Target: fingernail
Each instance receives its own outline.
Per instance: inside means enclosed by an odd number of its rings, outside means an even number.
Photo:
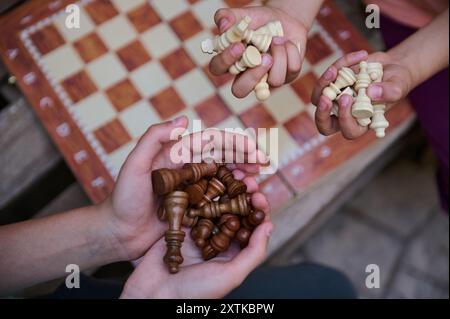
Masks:
[[[270,55],[265,54],[264,56],[263,54],[262,61],[262,65],[266,67],[270,67],[272,63],[272,59]]]
[[[238,43],[234,43],[231,48],[231,50],[232,54],[236,57],[240,57],[242,55],[243,51],[243,46],[239,41]]]
[[[219,29],[222,33],[224,31],[228,24],[228,19],[224,18],[220,20],[219,23]]]
[[[326,111],[328,107],[328,105],[322,98],[319,102],[319,105],[318,106],[321,111]]]
[[[184,120],[184,116],[182,115],[180,116],[179,116],[176,118],[172,120],[172,124],[176,126],[181,125],[182,125]]]
[[[382,87],[377,85],[373,85],[369,86],[367,93],[369,97],[373,99],[377,99],[381,98],[383,91]]]
[[[333,80],[334,74],[333,69],[331,68],[329,68],[324,75],[325,80],[329,81]]]
[[[286,40],[284,37],[275,37],[272,39],[272,43],[276,45],[281,45],[285,44]]]
[[[351,97],[349,95],[345,94],[340,98],[340,103],[343,108],[348,108],[350,106],[351,102]]]

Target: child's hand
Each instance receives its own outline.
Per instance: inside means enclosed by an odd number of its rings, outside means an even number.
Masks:
[[[263,7],[248,7],[232,9],[221,9],[216,12],[214,19],[221,33],[227,30],[245,16],[249,16],[253,19],[250,25],[250,29],[256,29],[271,21],[278,20],[282,22],[285,37],[275,37],[267,54],[263,54],[263,60],[261,66],[246,71],[237,76],[232,87],[232,92],[236,97],[241,98],[246,96],[251,92],[262,77],[270,70],[268,79],[268,83],[273,87],[278,87],[295,79],[300,72],[305,52],[307,35],[308,30],[301,22],[295,19],[280,9],[268,6]],[[216,55],[212,60],[209,67],[212,74],[217,75],[225,74],[232,65],[241,58],[245,49],[244,45],[240,42],[232,45],[220,54]]]
[[[184,163],[175,164],[171,159],[172,146],[179,142],[189,155],[204,151],[201,145],[195,145],[196,141],[202,143],[202,139],[196,139],[194,135],[187,135],[178,141],[174,140],[177,136],[171,138],[171,134],[176,131],[179,135],[186,129],[188,122],[187,117],[182,117],[175,120],[151,126],[142,137],[135,148],[128,157],[121,170],[112,195],[106,201],[100,205],[101,211],[105,213],[107,222],[114,239],[122,250],[120,254],[125,259],[130,260],[139,258],[147,251],[150,246],[160,239],[168,226],[159,220],[156,213],[157,209],[157,198],[153,193],[151,181],[151,171],[160,168],[180,168]],[[244,141],[241,135],[239,139],[229,132],[224,137],[236,142],[226,142],[223,151],[230,158],[242,158],[246,155],[257,159],[261,162],[265,161],[264,154],[256,149],[256,143],[247,137]],[[227,165],[231,168],[241,169],[240,174],[248,173],[253,174],[259,171],[259,165],[253,164],[238,164],[234,165]],[[248,177],[243,180],[249,183],[255,181],[253,177]],[[241,145],[236,145],[238,140],[242,141]]]
[[[258,190],[258,185],[253,178],[243,179],[247,185],[248,192],[252,193],[252,203],[255,208],[266,213],[266,221],[257,227],[252,235],[248,246],[241,251],[237,244],[233,243],[228,250],[212,260],[204,261],[201,255],[200,249],[196,247],[189,233],[189,229],[184,228],[186,235],[182,248],[182,252],[184,260],[177,274],[169,274],[167,268],[162,259],[166,250],[166,244],[163,237],[145,254],[128,280],[122,294],[122,298],[222,298],[233,289],[240,285],[250,272],[258,266],[265,259],[269,237],[273,227],[269,215],[269,205],[266,199]],[[237,178],[246,176],[241,172],[236,172]]]
[[[353,100],[349,95],[344,95],[337,101],[339,108],[339,117],[331,115],[332,101],[327,97],[322,94],[323,89],[336,79],[339,69],[343,67],[351,67],[356,73],[359,72],[358,63],[365,60],[369,62],[379,62],[383,64],[384,70],[383,81],[379,83],[372,83],[368,88],[367,93],[373,103],[384,103],[388,107],[404,98],[409,93],[412,88],[412,78],[411,74],[407,68],[403,66],[400,60],[396,60],[387,53],[379,52],[369,55],[365,50],[348,54],[336,61],[321,77],[318,81],[314,89],[312,96],[312,103],[317,106],[315,117],[315,122],[320,133],[324,135],[331,135],[340,131],[345,138],[350,139],[355,139],[361,136],[367,132],[370,128],[361,126],[351,114]]]

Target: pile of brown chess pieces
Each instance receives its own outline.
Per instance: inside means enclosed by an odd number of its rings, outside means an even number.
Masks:
[[[354,98],[354,103],[352,107],[352,115],[360,125],[365,127],[370,125],[370,129],[374,130],[378,138],[383,138],[385,135],[385,131],[389,124],[384,115],[385,113],[386,105],[381,103],[372,103],[366,92],[369,85],[373,82],[381,82],[383,77],[383,64],[376,62],[369,63],[362,60],[359,65],[359,72],[356,76],[351,68],[344,67],[339,70],[337,78],[335,82],[331,84],[323,90],[323,94],[333,101],[338,100],[344,93]],[[336,116],[339,116],[338,107],[334,101],[331,113]]]
[[[251,30],[249,26],[251,22],[251,18],[247,16],[241,20],[225,32],[211,39],[207,39],[202,42],[201,47],[202,51],[209,54],[220,53],[233,43],[242,42],[247,46],[242,58],[229,68],[229,72],[234,75],[244,72],[248,68],[254,68],[262,64],[262,58],[261,54],[267,52],[274,37],[282,37],[284,33],[282,25],[280,21],[273,21],[255,30]],[[259,82],[254,89],[256,96],[259,101],[264,101],[270,97],[270,90],[267,82],[268,74],[266,74]]]
[[[243,181],[235,179],[232,173],[225,165],[212,162],[213,163],[193,163],[185,164],[181,169],[160,169],[152,171],[152,178],[153,192],[164,197],[162,203],[158,210],[158,215],[160,219],[168,222],[168,229],[165,234],[165,238],[167,245],[167,251],[164,257],[164,261],[167,265],[170,273],[177,273],[183,261],[181,250],[185,235],[182,226],[191,228],[191,236],[196,246],[201,250],[204,260],[208,260],[227,250],[230,246],[232,240],[236,240],[243,249],[247,245],[253,230],[265,220],[264,212],[255,210],[251,203],[251,195],[246,193],[248,189]]]

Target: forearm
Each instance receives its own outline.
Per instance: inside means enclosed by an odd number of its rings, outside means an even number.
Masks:
[[[77,264],[81,270],[110,263],[121,259],[120,245],[116,243],[115,239],[108,227],[107,214],[102,211],[102,206],[92,206],[48,217],[24,222],[0,227],[0,295],[36,284],[64,276],[67,264]]]
[[[301,22],[308,31],[310,29],[317,14],[324,1],[325,0],[301,0],[303,1],[295,0],[269,0],[267,3],[269,6],[278,8],[289,14]]]
[[[449,32],[448,9],[438,16],[432,23],[418,31],[400,44],[392,49],[388,52],[393,58],[402,62],[408,68],[411,73],[412,89],[449,65]]]

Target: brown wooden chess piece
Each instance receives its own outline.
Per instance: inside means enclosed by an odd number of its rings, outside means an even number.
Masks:
[[[252,211],[247,217],[243,217],[241,221],[241,228],[237,231],[235,235],[235,239],[240,243],[241,249],[248,245],[249,240],[252,233],[254,229],[264,221],[265,217],[265,213],[261,211]]]
[[[221,216],[221,221],[219,221],[220,227],[219,226],[220,231],[216,234],[211,237],[210,243],[213,249],[219,252],[226,251],[229,247],[231,243],[232,238],[234,237],[236,233],[239,229],[241,224],[238,216],[229,214]]]
[[[189,215],[185,213],[183,216],[182,223],[183,226],[190,228],[194,227],[197,224],[198,220],[198,216],[197,218],[192,218],[188,216]],[[162,221],[166,221],[168,220],[166,211],[163,205],[162,205],[160,206],[159,207],[157,213],[160,220]]]
[[[250,203],[251,195],[247,194],[241,194],[227,202],[222,203],[218,202],[213,202],[209,203],[198,209],[190,209],[188,212],[189,217],[193,218],[199,216],[206,218],[215,218],[219,217],[224,214],[229,213],[242,216],[246,216],[249,214],[251,207]]]
[[[247,191],[247,187],[245,183],[243,181],[235,179],[231,171],[226,168],[225,166],[221,166],[218,170],[216,176],[226,187],[228,196],[232,198],[236,197],[237,195],[245,193]]]
[[[208,219],[202,218],[198,223],[191,231],[191,236],[194,241],[195,245],[200,248],[202,248],[206,246],[208,238],[209,238],[214,231],[216,227],[212,221]]]
[[[203,177],[214,176],[217,171],[217,165],[214,163],[195,163],[191,164],[186,164],[180,169],[170,169],[164,168],[152,171],[152,184],[154,192],[159,195],[163,195],[171,192],[179,185],[184,182],[192,183],[196,183]]]
[[[219,252],[214,249],[210,243],[209,239],[207,243],[202,249],[202,256],[204,260],[208,260],[213,258],[217,256]]]
[[[163,260],[167,265],[170,273],[177,273],[179,269],[179,265],[183,262],[183,258],[181,254],[181,247],[184,240],[185,234],[181,229],[182,221],[189,203],[189,197],[187,193],[182,191],[175,191],[167,195],[164,201],[164,209],[166,210],[169,227],[165,234],[165,240],[167,244],[167,250]]]
[[[204,206],[218,196],[221,196],[226,190],[225,186],[222,183],[222,182],[217,179],[213,177],[209,182],[207,188],[206,193],[204,194],[202,199],[197,205],[199,208]]]
[[[189,201],[191,205],[195,205],[199,203],[204,197],[205,192],[206,192],[208,184],[208,180],[204,178],[194,184],[188,185],[185,189],[185,193],[186,191],[189,195]]]

